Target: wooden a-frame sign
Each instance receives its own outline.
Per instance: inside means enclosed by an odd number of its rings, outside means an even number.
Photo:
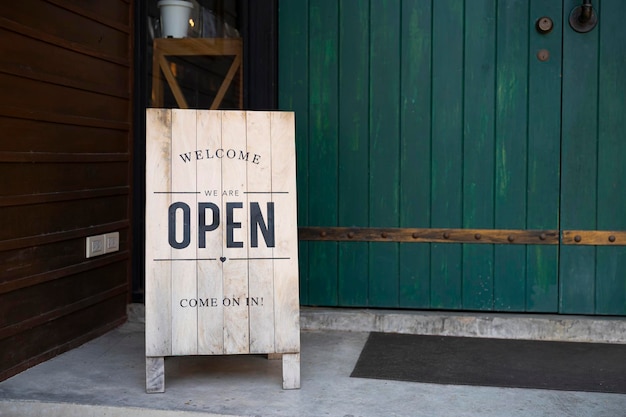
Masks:
[[[292,112],[271,112],[147,109],[146,171],[146,392],[165,392],[165,357],[191,355],[272,354],[282,354],[283,389],[300,388],[300,342],[296,205],[294,119]]]

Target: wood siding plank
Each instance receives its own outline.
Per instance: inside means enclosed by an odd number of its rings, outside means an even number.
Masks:
[[[21,140],[6,140],[0,141],[0,151],[7,152],[35,152],[98,153],[124,153],[128,151],[128,132],[124,130],[108,129],[100,127],[77,126],[70,124],[64,124],[58,121],[50,122],[0,116],[0,127],[7,137],[18,138]]]
[[[339,8],[339,139],[338,196],[338,223],[347,226],[363,226],[368,224],[369,176],[369,144],[367,140],[369,133],[369,66],[370,58],[369,47],[370,11],[366,4],[357,2],[342,2]],[[338,303],[347,306],[368,306],[368,244],[364,243],[338,244]]]
[[[338,191],[337,179],[338,171],[338,37],[337,29],[338,19],[338,3],[331,3],[321,0],[309,0],[309,73],[317,75],[309,80],[309,109],[308,189],[319,190],[319,197],[308,199],[308,223],[312,225],[337,225],[338,219],[337,213]],[[337,305],[337,273],[338,263],[337,244],[333,242],[309,242],[309,253],[308,304]]]
[[[2,161],[2,154],[0,151],[0,178],[4,178],[0,182],[0,196],[11,196],[56,193],[64,193],[95,188],[102,189],[127,186],[129,182],[128,173],[128,161],[105,163],[94,161],[87,163],[71,161],[60,161],[56,163],[39,163],[32,161],[34,163],[6,163],[9,161]],[[10,156],[22,156],[13,152],[6,155]],[[60,154],[54,153],[49,155],[53,157]],[[24,156],[29,155],[33,156],[33,153],[25,153]],[[107,156],[99,153],[98,157]],[[19,177],[21,181],[13,181]],[[80,159],[88,159],[86,156]]]
[[[432,107],[432,156],[431,199],[432,227],[461,227],[462,223],[463,107],[463,19],[464,3],[459,0],[445,0],[433,2]],[[461,307],[462,297],[462,246],[433,244],[431,248],[431,308],[457,309]]]
[[[562,26],[559,20],[555,18],[553,31],[548,34],[542,34],[531,27],[529,40],[528,133],[527,229],[559,229],[560,161],[561,67]],[[527,251],[526,311],[539,312],[558,312],[558,248],[534,246],[528,246]],[[561,16],[562,3],[531,0],[529,26],[542,16]],[[543,49],[548,50],[550,55],[547,61],[538,60],[537,53]]]
[[[399,223],[401,227],[429,227],[431,222],[431,129],[431,89],[432,67],[431,61],[432,47],[432,1],[402,2],[401,21],[401,34],[400,141],[400,218]],[[409,308],[427,308],[430,304],[430,269],[431,245],[400,245],[399,262],[399,306]]]
[[[580,229],[595,230],[598,226],[597,221],[598,137],[598,101],[589,99],[598,95],[598,52],[599,30],[594,30],[588,33],[578,33],[572,30],[565,30],[563,38],[563,62],[562,125],[561,221],[561,229]],[[564,313],[593,314],[595,310],[595,273],[596,247],[584,247],[562,246],[560,253],[560,299],[559,312]],[[570,10],[579,4],[571,0],[565,0],[562,20],[567,23]]]
[[[44,82],[30,80],[12,75],[0,73],[0,88],[6,103],[10,103],[12,107],[27,109],[31,111],[47,112],[55,114],[85,118],[102,119],[116,122],[128,121],[128,99],[109,96],[68,87],[61,86]],[[37,96],[37,100],[32,99]]]
[[[474,1],[471,7],[465,7],[465,62],[464,67],[463,140],[463,228],[494,228],[494,203],[495,183],[493,174],[495,165],[495,97],[496,15],[497,3],[493,0]],[[463,308],[473,310],[492,310],[494,300],[494,247],[470,244],[463,246],[463,281],[462,302]],[[473,22],[484,22],[481,24],[473,24]]]
[[[309,166],[309,103],[308,98],[309,76],[309,41],[308,37],[309,25],[309,13],[308,0],[304,0],[300,2],[286,1],[280,1],[278,21],[279,31],[278,48],[282,51],[290,51],[286,55],[280,54],[278,75],[279,79],[278,100],[280,109],[294,111],[297,117],[296,131],[297,187],[300,192],[298,200],[298,217],[301,224],[308,224],[309,188],[308,172]],[[300,287],[300,299],[303,304],[308,304],[309,272],[309,242],[299,242]]]
[[[75,44],[84,46],[100,53],[113,56],[121,55],[130,60],[130,50],[128,46],[130,34],[118,30],[94,20],[90,19],[46,1],[36,0],[24,0],[16,3],[8,3],[4,2],[0,4],[0,15],[9,20],[22,23],[34,31],[54,36]],[[130,27],[130,22],[126,19],[126,27]],[[37,9],[37,13],[32,12]]]
[[[7,58],[1,63],[0,71],[6,72],[11,70],[14,74],[34,78],[38,77],[58,80],[57,83],[63,83],[78,86],[88,90],[95,91],[105,94],[113,94],[128,98],[130,94],[129,88],[124,88],[128,82],[128,67],[105,61],[70,50],[61,46],[52,44],[4,29],[0,29],[0,47]],[[94,79],[94,73],[99,75]],[[54,66],[49,65],[52,61]]]
[[[529,23],[529,3],[525,0],[516,0],[499,3],[497,13],[497,30],[496,111],[495,228],[505,228],[522,229],[526,228],[526,205],[528,141],[527,115],[528,101],[528,33],[531,27]],[[494,279],[494,295],[495,309],[503,311],[523,311],[526,304],[526,247],[496,246],[495,250]]]
[[[370,35],[371,56],[370,61],[370,126],[369,138],[370,142],[369,173],[369,225],[375,227],[384,225],[396,227],[399,223],[399,168],[400,146],[399,134],[400,76],[398,69],[400,65],[400,1],[373,0],[370,4],[371,15],[377,17],[371,20]],[[399,244],[387,244],[369,243],[369,306],[398,306],[399,290],[397,283],[399,274]]]
[[[121,294],[89,307],[20,333],[5,339],[0,339],[0,363],[2,363],[2,370],[0,374],[1,381],[24,370],[93,339],[122,324],[124,319],[127,295]],[[20,345],[20,350],[14,347]]]
[[[0,240],[10,240],[47,234],[81,228],[87,228],[93,225],[111,223],[124,219],[128,219],[128,196],[120,195],[111,197],[97,198],[86,200],[78,200],[67,202],[53,202],[28,206],[22,206],[0,207],[0,214],[7,225],[19,225],[19,228],[11,227],[0,229]]]
[[[626,3],[618,0],[604,0],[601,5],[594,5],[602,17],[599,27],[599,65],[601,69],[599,75],[598,93],[600,98],[599,108],[598,143],[598,230],[626,230],[626,196],[624,192],[626,188],[626,168],[623,162],[626,158],[626,142],[623,137],[626,130],[626,101],[626,56],[624,49],[626,42],[626,33],[623,29],[623,20],[619,18],[626,13]],[[626,315],[626,280],[623,275],[626,270],[626,247],[598,247],[597,251],[596,270],[596,314]]]

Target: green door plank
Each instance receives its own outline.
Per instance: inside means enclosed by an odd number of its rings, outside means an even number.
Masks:
[[[400,130],[401,149],[400,154],[400,227],[430,227],[431,169],[430,157],[431,151],[430,127],[431,101],[431,54],[432,50],[431,21],[432,8],[430,0],[421,0],[402,3],[401,87]],[[399,305],[405,308],[428,308],[430,304],[430,244],[400,244],[400,296]]]
[[[473,0],[471,7],[465,8],[465,23],[464,110],[463,177],[463,227],[492,229],[494,225],[494,164],[495,88],[496,4],[496,0]],[[494,249],[492,245],[465,244],[463,248],[463,279],[462,304],[464,309],[477,310],[491,310],[493,306],[493,264]],[[476,25],[472,22],[483,22]]]
[[[400,0],[372,0],[370,4],[371,21],[370,35],[370,152],[369,225],[373,227],[397,227],[399,220],[399,130],[400,56]],[[399,247],[398,243],[370,243],[369,274],[369,306],[392,307],[398,306]]]
[[[496,153],[495,180],[496,184],[495,201],[495,227],[499,229],[524,229],[526,225],[527,130],[528,86],[528,60],[529,4],[528,0],[513,0],[499,3],[497,15],[498,29],[496,88]],[[521,245],[496,245],[495,250],[494,279],[494,305],[497,310],[506,311],[523,311],[526,304],[526,247]]]
[[[463,89],[463,22],[464,2],[460,0],[437,0],[433,5],[432,88],[432,177],[432,198],[431,203],[432,227],[462,227],[462,165],[463,155],[462,99]],[[462,246],[458,244],[433,244],[431,250],[431,307],[437,308],[456,309],[461,308],[462,296]]]
[[[304,1],[298,1],[280,0],[279,5],[278,23],[279,29],[278,47],[280,51],[289,51],[289,54],[281,54],[279,61],[279,81],[278,93],[279,109],[284,110],[294,111],[296,118],[296,149],[297,171],[298,213],[298,225],[307,225],[309,221],[308,214],[308,119],[309,112],[308,101],[308,85],[309,81],[308,62],[308,11],[308,3]],[[299,289],[301,304],[308,304],[308,242],[302,241],[299,244],[299,270],[300,282]]]
[[[340,2],[339,29],[339,102],[339,171],[338,184],[339,190],[338,211],[339,225],[344,226],[366,227],[368,223],[369,177],[369,48],[369,9],[364,3],[352,0]],[[338,278],[338,303],[343,306],[368,306],[368,244],[364,242],[339,243]]]
[[[308,186],[311,193],[308,200],[308,210],[309,226],[336,226],[338,221],[337,212],[338,190],[337,184],[338,166],[338,67],[338,3],[321,0],[310,0],[309,17],[310,21],[309,34],[309,74],[316,74],[310,78],[309,91],[309,115]],[[337,242],[309,242],[309,270],[308,295],[309,303],[313,305],[337,305]]]
[[[561,76],[561,67],[562,23],[560,17],[562,13],[562,3],[558,1],[532,0],[530,12],[529,65],[528,154],[527,215],[526,228],[542,230],[559,228],[560,158]],[[558,246],[528,246],[527,255],[526,312],[558,312]],[[554,24],[552,31],[546,34],[541,34],[533,27],[536,21],[543,16],[551,18]],[[541,50],[547,50],[550,57],[545,61],[538,59],[537,53]]]
[[[622,0],[603,0],[599,12],[601,19],[599,29],[600,33],[599,58],[600,72],[599,76],[598,161],[598,230],[626,230],[626,65],[626,32],[623,19],[626,14],[626,3]],[[626,247],[598,247],[596,267],[596,314],[626,315]]]
[[[565,23],[563,34],[562,156],[561,211],[561,226],[562,230],[596,229],[597,180],[598,78],[598,28],[584,34],[575,32]],[[561,263],[560,274],[560,313],[593,314],[595,310],[595,277],[596,247],[578,247],[562,245],[560,256]],[[564,0],[563,18],[566,22],[571,9],[581,3],[573,0]]]

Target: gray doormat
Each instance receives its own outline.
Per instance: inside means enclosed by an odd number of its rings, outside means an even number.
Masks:
[[[626,393],[626,345],[610,344],[536,341],[392,334],[375,332],[370,334],[351,376],[355,377],[459,385],[468,385],[593,392]]]

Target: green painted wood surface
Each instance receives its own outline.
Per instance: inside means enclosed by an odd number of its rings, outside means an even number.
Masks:
[[[529,154],[527,184],[527,210],[526,229],[559,229],[560,155],[561,72],[562,21],[557,16],[561,16],[562,5],[560,1],[532,0],[530,4],[530,23],[541,16],[552,16],[554,24],[552,32],[543,35],[531,28],[529,35],[529,45],[528,124],[528,150]],[[527,248],[526,310],[534,312],[556,312],[558,308],[558,247],[535,246]],[[545,62],[537,59],[536,52],[543,49],[548,50],[551,57]]]
[[[304,1],[300,2],[284,2],[280,2],[280,10],[278,23],[280,36],[278,48],[282,51],[289,51],[289,55],[283,54],[279,62],[280,81],[279,98],[282,108],[294,111],[296,115],[296,148],[297,170],[298,209],[298,224],[309,224],[308,209],[308,172],[309,168],[308,157],[309,130],[308,117],[308,94],[302,94],[308,90],[309,81],[308,58],[308,3]],[[309,303],[308,299],[309,265],[308,259],[309,243],[302,240],[299,244],[300,283],[299,288],[300,301],[304,306]]]
[[[462,227],[462,198],[463,122],[463,53],[464,5],[462,0],[442,0],[433,3],[432,97],[431,158],[432,163],[431,190],[431,227]],[[462,307],[462,246],[458,244],[433,244],[431,250],[431,307],[445,309],[454,309]]]
[[[588,33],[583,34],[573,31],[568,25],[563,32],[563,100],[562,123],[562,173],[561,196],[561,229],[574,229],[595,230],[597,226],[596,216],[597,188],[597,123],[598,63],[598,28]],[[595,247],[580,247],[562,246],[561,251],[560,280],[560,311],[564,313],[594,314],[595,308]],[[564,8],[564,21],[566,21],[570,10],[578,3],[566,0]],[[602,21],[609,16],[602,15]]]
[[[463,228],[486,228],[490,229],[494,227],[494,195],[495,183],[493,174],[495,155],[495,101],[496,41],[496,16],[497,2],[493,0],[479,0],[465,10],[465,22],[484,22],[480,24],[467,24],[465,29],[464,98],[464,110],[463,175]],[[481,310],[492,310],[494,299],[494,246],[466,244],[463,248],[463,279],[462,304],[464,309]]]
[[[369,144],[369,226],[375,227],[388,226],[399,226],[399,166],[398,161],[400,148],[399,141],[399,109],[400,79],[398,70],[400,62],[400,0],[371,0],[370,5],[371,14],[370,41],[371,57],[369,67],[371,79],[369,85],[370,95],[369,112],[370,127]],[[399,252],[397,243],[369,243],[369,305],[379,307],[398,307]]]
[[[626,14],[626,2],[617,0],[607,0],[600,3],[602,23],[599,29],[599,65],[600,69],[598,86],[600,99],[598,113],[598,230],[626,230],[626,137],[626,32],[623,18]],[[626,247],[598,247],[596,263],[596,314],[626,315]]]
[[[369,0],[281,0],[279,4],[279,99],[281,108],[296,111],[298,161],[299,221],[301,226],[455,227],[509,229],[626,229],[626,192],[626,170],[622,165],[626,152],[623,139],[626,87],[624,36],[620,23],[626,3],[619,0],[593,2],[600,13],[600,26],[584,36],[571,31],[566,17],[579,0]],[[625,249],[613,248],[502,245],[312,242],[301,244],[301,301],[308,305],[388,307],[598,314],[626,314]],[[534,23],[540,16],[552,16],[555,26],[550,34],[538,34]],[[549,50],[550,58],[544,62],[536,58],[539,49]]]
[[[562,227],[574,229],[622,230],[626,229],[626,197],[624,191],[626,176],[623,162],[626,155],[625,128],[626,98],[626,38],[623,27],[623,15],[626,11],[626,3],[619,0],[606,0],[593,4],[599,16],[598,26],[590,33],[580,34],[569,30],[564,32],[563,105],[563,133],[562,214]],[[560,309],[564,313],[625,315],[626,311],[626,252],[623,247],[574,247],[562,246],[561,251],[560,283],[562,295]],[[577,3],[565,0],[565,11],[570,10]]]
[[[527,143],[528,89],[528,35],[531,28],[528,16],[529,4],[527,0],[513,0],[499,3],[497,15],[498,28],[497,33],[496,105],[495,218],[495,229],[506,228],[524,229],[526,215]],[[525,306],[526,280],[526,247],[500,245],[495,248],[494,302],[496,310],[513,311],[523,311]]]
[[[431,197],[431,88],[432,66],[431,62],[432,44],[432,5],[430,0],[402,2],[401,20],[402,40],[401,48],[400,125],[400,227],[430,227],[431,221],[430,201]],[[402,307],[413,308],[430,308],[430,245],[426,244],[405,245],[400,245],[399,303]]]
[[[308,158],[309,168],[307,173],[309,191],[308,200],[308,211],[309,225],[338,225],[338,186],[337,182],[338,170],[338,41],[338,3],[321,0],[309,0],[309,46],[309,109]],[[337,305],[337,265],[338,261],[337,242],[310,242],[309,247],[309,270],[308,295],[309,303],[313,305]]]
[[[369,143],[363,139],[369,137],[369,93],[370,75],[369,67],[370,57],[369,32],[370,10],[356,1],[339,3],[340,10],[339,17],[339,132],[339,175],[338,179],[339,193],[338,207],[339,225],[364,227],[368,225],[369,217]],[[369,246],[367,242],[353,243],[339,243],[338,276],[338,304],[344,306],[368,306],[369,258]]]

